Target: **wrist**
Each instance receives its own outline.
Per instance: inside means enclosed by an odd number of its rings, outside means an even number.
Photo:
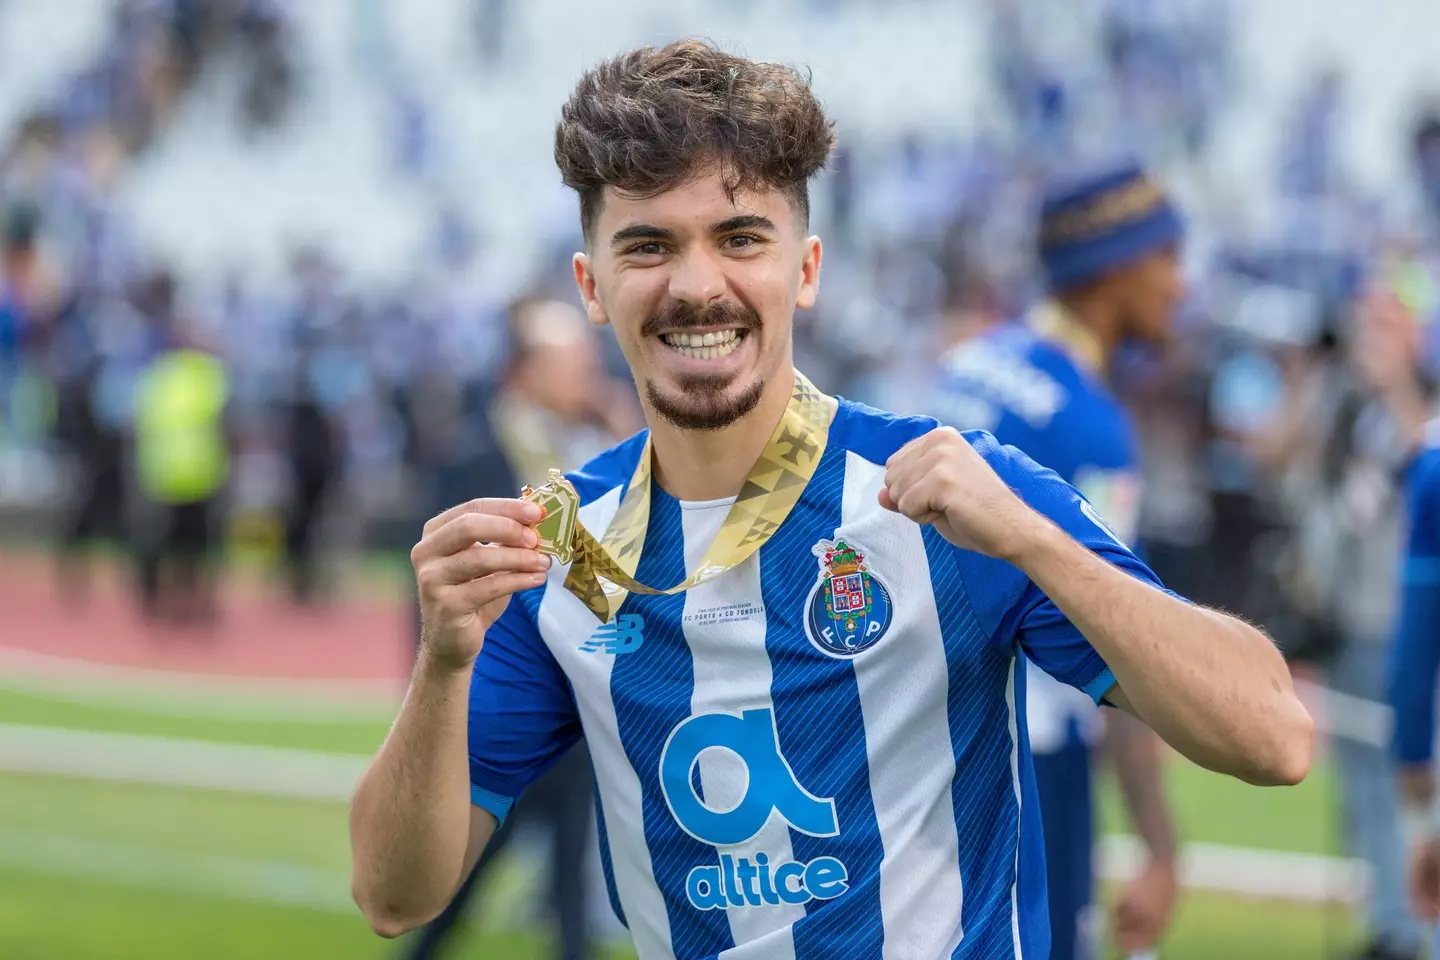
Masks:
[[[1026,505],[1013,529],[1013,533],[996,558],[1010,563],[1028,574],[1047,557],[1062,547],[1069,538],[1062,530]]]
[[[445,683],[460,677],[468,677],[473,670],[475,658],[442,653],[435,650],[430,644],[422,642],[415,666],[415,674],[417,678]]]
[[[1161,873],[1172,878],[1177,875],[1178,867],[1173,849],[1157,853],[1153,850],[1150,851],[1147,863],[1147,871],[1151,873]]]
[[[1407,380],[1390,387],[1382,393],[1382,402],[1396,421],[1408,441],[1413,437],[1418,444],[1428,412],[1423,392],[1415,380]]]

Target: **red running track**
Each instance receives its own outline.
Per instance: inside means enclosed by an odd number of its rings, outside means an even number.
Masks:
[[[362,591],[346,590],[343,598],[313,609],[299,608],[252,577],[231,579],[222,590],[220,619],[213,627],[152,625],[140,616],[123,569],[113,562],[98,561],[88,598],[63,595],[52,563],[43,554],[0,551],[0,646],[101,664],[228,677],[379,681],[404,678],[410,669],[411,637],[403,584],[398,581],[390,588],[372,578]]]

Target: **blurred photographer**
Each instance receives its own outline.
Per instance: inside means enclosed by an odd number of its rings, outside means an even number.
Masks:
[[[1362,319],[1358,366],[1396,424],[1404,448],[1397,472],[1405,502],[1405,546],[1396,595],[1399,599],[1389,671],[1389,702],[1394,711],[1393,747],[1398,761],[1403,830],[1409,848],[1411,905],[1422,920],[1433,925],[1440,917],[1440,810],[1436,806],[1433,752],[1437,669],[1440,665],[1440,421],[1432,420],[1434,388],[1422,371],[1419,324],[1402,294],[1384,288],[1371,292]]]
[[[599,338],[581,311],[569,303],[542,300],[519,305],[512,314],[513,351],[505,379],[490,406],[488,420],[509,470],[519,483],[543,484],[550,468],[569,469],[588,460],[639,428],[640,414],[629,385],[608,378],[602,368]],[[453,929],[469,908],[476,889],[496,857],[507,847],[517,827],[540,826],[550,834],[548,906],[555,912],[559,932],[556,956],[562,960],[582,960],[593,956],[586,918],[588,902],[587,855],[591,848],[592,774],[588,753],[583,740],[525,792],[445,911],[417,933],[405,956],[410,960],[428,960],[445,955]]]
[[[1387,651],[1396,616],[1405,509],[1400,477],[1417,446],[1425,405],[1403,344],[1404,308],[1392,292],[1377,286],[1360,296],[1345,335],[1303,361],[1290,379],[1288,433],[1270,450],[1296,524],[1286,585],[1314,631],[1325,636],[1310,643],[1330,651],[1323,663],[1326,684],[1336,693],[1373,704],[1385,700]],[[1394,764],[1383,732],[1353,706],[1331,708],[1334,751],[1340,769],[1346,853],[1367,862],[1371,877],[1366,913],[1369,941],[1360,956],[1369,960],[1400,960],[1422,956],[1422,934],[1405,896],[1405,860]]]

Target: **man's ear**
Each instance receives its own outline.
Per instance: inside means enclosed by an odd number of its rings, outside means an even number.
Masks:
[[[589,256],[583,252],[577,252],[573,258],[573,266],[577,287],[590,322],[598,326],[608,325],[609,320],[599,299],[596,280]]]
[[[805,250],[801,265],[799,284],[795,305],[800,309],[808,309],[812,307],[818,294],[821,262],[823,252],[821,242],[817,236],[810,236],[805,242]]]

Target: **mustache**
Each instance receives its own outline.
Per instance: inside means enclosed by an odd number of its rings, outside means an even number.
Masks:
[[[731,327],[747,330],[759,329],[763,324],[757,311],[747,305],[731,300],[714,301],[701,307],[682,301],[672,301],[644,321],[641,330],[642,336],[654,336],[663,331],[677,331],[691,328],[710,327]]]

